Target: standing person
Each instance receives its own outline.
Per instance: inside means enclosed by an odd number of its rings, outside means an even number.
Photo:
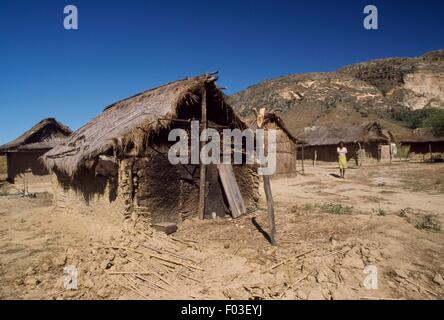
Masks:
[[[340,171],[340,175],[343,180],[345,177],[345,171],[347,168],[347,160],[346,156],[347,152],[348,152],[346,147],[345,147],[343,142],[342,141],[339,143],[339,147],[337,148],[338,158],[339,167]]]

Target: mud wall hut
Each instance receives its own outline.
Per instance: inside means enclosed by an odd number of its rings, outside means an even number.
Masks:
[[[442,161],[444,158],[444,136],[436,135],[431,131],[426,129],[417,129],[413,131],[411,136],[399,142],[403,146],[409,146],[409,159],[416,161]]]
[[[276,131],[276,171],[272,178],[289,177],[295,176],[297,173],[297,144],[298,142],[295,136],[289,130],[286,126],[282,118],[275,113],[271,112],[266,112],[264,116],[262,127],[266,130],[272,129]],[[251,119],[248,121],[251,129],[257,129],[257,124],[256,119]],[[268,149],[268,136],[265,132],[265,148]]]
[[[44,155],[44,163],[53,172],[54,200],[55,207],[68,211],[98,214],[102,212],[122,214],[125,218],[142,219],[152,223],[165,222],[179,222],[186,218],[197,215],[200,190],[200,165],[172,165],[167,157],[170,146],[176,142],[168,141],[168,135],[171,129],[180,128],[190,132],[190,120],[199,120],[203,117],[202,106],[206,106],[207,126],[220,131],[224,128],[247,128],[225,101],[225,97],[215,84],[216,78],[210,75],[204,75],[174,82],[141,93],[108,106],[103,112],[71,135],[69,139]],[[207,165],[205,217],[215,215],[222,216],[231,211],[216,165]],[[256,167],[249,165],[233,165],[232,169],[237,184],[246,207],[254,207],[259,197],[258,188],[259,180]]]
[[[297,135],[298,139],[304,142],[304,158],[315,163],[319,161],[326,162],[337,162],[338,157],[336,149],[342,140],[345,146],[348,150],[347,159],[357,165],[377,163],[381,161],[390,161],[393,157],[391,145],[393,138],[392,134],[387,130],[382,128],[378,122],[368,122],[361,125],[346,125],[339,127],[316,126],[305,128],[301,133]]]
[[[0,146],[0,154],[6,156],[7,166],[7,180],[12,183],[31,182],[41,182],[50,180],[49,172],[42,162],[40,157],[54,146],[62,141],[71,133],[70,129],[53,118],[46,118],[41,121],[12,141]]]

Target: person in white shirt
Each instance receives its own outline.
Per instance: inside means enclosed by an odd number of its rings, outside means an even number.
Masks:
[[[343,180],[345,177],[345,171],[347,168],[347,157],[346,159],[347,152],[348,152],[346,147],[345,147],[343,142],[341,141],[338,148],[337,147],[338,159],[339,167],[340,171],[340,175]]]

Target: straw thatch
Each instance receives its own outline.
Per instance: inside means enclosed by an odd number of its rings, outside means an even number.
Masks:
[[[66,126],[62,124],[53,118],[45,118],[17,138],[10,142],[0,146],[0,153],[16,152],[21,151],[33,151],[48,150],[65,140],[67,135],[71,134],[71,130]]]
[[[403,144],[419,143],[440,142],[444,142],[444,136],[440,136],[434,135],[432,131],[425,129],[421,128],[419,129],[415,129],[410,137],[406,138],[401,141],[399,141]]]
[[[137,152],[145,149],[151,136],[171,126],[174,118],[181,118],[181,107],[190,108],[200,103],[202,89],[206,87],[208,112],[211,113],[211,108],[223,108],[229,116],[231,122],[235,122],[238,127],[244,128],[245,124],[235,115],[231,107],[225,103],[223,94],[215,85],[216,76],[206,74],[201,76],[188,78],[146,91],[108,106],[103,112],[71,135],[68,140],[45,154],[43,158],[46,166],[50,169],[56,169],[69,175],[73,176],[85,162],[105,153],[112,154],[123,157],[130,150]]]
[[[296,143],[298,140],[294,134],[289,130],[285,124],[283,119],[273,112],[266,112],[264,116],[264,120],[263,127],[266,128],[273,124],[285,132],[285,133],[292,142]],[[250,118],[247,123],[251,123],[249,127],[253,130],[257,129],[257,125],[256,118]]]
[[[346,125],[339,127],[316,126],[304,128],[303,132],[297,135],[296,138],[304,142],[304,145],[309,146],[338,145],[342,140],[345,144],[352,143],[370,143],[374,142],[383,143],[388,143],[393,141],[393,135],[387,130],[382,128],[378,122],[368,122],[361,125]]]
[[[274,177],[283,176],[289,177],[297,173],[296,163],[297,147],[298,140],[292,132],[288,129],[283,120],[283,119],[273,112],[265,112],[264,119],[262,127],[266,130],[272,129],[276,129],[276,169]],[[256,117],[251,117],[248,121],[250,129],[254,130],[258,128]],[[266,149],[268,146],[268,138],[265,136],[265,141]]]

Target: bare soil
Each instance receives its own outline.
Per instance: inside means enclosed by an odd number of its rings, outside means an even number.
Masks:
[[[337,170],[334,164],[314,167],[306,166],[305,175],[272,181],[276,212],[277,246],[273,248],[266,239],[268,226],[264,199],[256,211],[237,219],[200,220],[194,219],[183,222],[176,233],[169,236],[138,224],[134,227],[129,222],[117,224],[106,217],[55,212],[52,207],[51,189],[49,185],[30,186],[30,192],[37,192],[37,198],[20,198],[8,184],[1,187],[10,194],[0,196],[0,299],[324,299],[444,299],[444,236],[442,232],[444,200],[444,164],[393,163],[395,164],[349,169],[345,180],[336,178]],[[64,289],[65,266],[75,266],[78,271],[78,290]],[[369,264],[377,270],[377,289],[367,289],[363,282],[369,275],[363,271]]]

